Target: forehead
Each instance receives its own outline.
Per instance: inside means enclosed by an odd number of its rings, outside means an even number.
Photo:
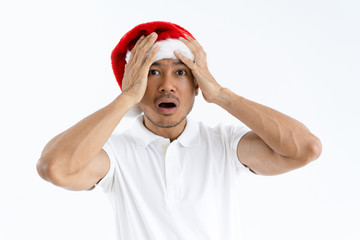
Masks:
[[[153,63],[151,66],[168,67],[169,67],[173,66],[172,67],[181,65],[186,67],[186,65],[184,63],[177,59],[162,59],[160,60],[159,60]]]

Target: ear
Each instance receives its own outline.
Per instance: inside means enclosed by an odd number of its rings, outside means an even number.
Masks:
[[[196,80],[194,78],[195,84],[195,96],[197,96],[199,92],[199,86]]]

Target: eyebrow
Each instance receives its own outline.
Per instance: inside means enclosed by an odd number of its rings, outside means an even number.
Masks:
[[[183,62],[179,61],[175,61],[170,65],[176,66],[181,65],[185,65]],[[164,64],[159,62],[155,62],[150,66],[163,66]]]

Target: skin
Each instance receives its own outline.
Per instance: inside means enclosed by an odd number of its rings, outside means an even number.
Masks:
[[[178,60],[170,59],[164,59],[158,61],[151,65],[149,73],[147,87],[144,96],[140,102],[140,106],[144,113],[144,125],[151,131],[156,134],[168,138],[172,141],[178,137],[183,131],[186,125],[186,117],[193,107],[195,97],[198,93],[198,88],[197,84],[195,85],[193,76],[190,69],[184,64]],[[157,103],[163,101],[168,101],[175,100],[177,103],[176,111],[171,113],[164,113],[158,110]]]
[[[180,38],[189,48],[193,52],[195,60],[191,61],[179,53],[174,54],[182,61],[166,59],[151,63],[158,49],[156,45],[148,57],[146,55],[154,44],[157,36],[153,34],[146,37],[140,38],[133,49],[128,63],[125,67],[125,71],[122,85],[123,91],[113,102],[84,119],[69,129],[53,138],[45,147],[37,165],[38,174],[46,180],[70,190],[82,190],[89,189],[107,174],[110,166],[109,158],[102,148],[118,124],[129,109],[139,102],[145,116],[144,124],[149,130],[158,135],[174,140],[182,133],[186,125],[186,116],[191,110],[195,97],[200,89],[204,98],[207,102],[217,104],[249,127],[252,131],[245,135],[239,142],[237,148],[237,154],[240,162],[249,167],[255,174],[270,175],[280,174],[301,167],[318,158],[321,152],[321,142],[300,122],[275,110],[244,98],[221,86],[210,73],[207,67],[206,54],[199,43],[190,37]],[[176,101],[177,107],[175,111],[168,113],[159,110],[158,103],[163,99]]]

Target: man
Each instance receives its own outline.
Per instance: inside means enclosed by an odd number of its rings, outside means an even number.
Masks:
[[[221,86],[213,77],[207,68],[206,55],[201,46],[189,32],[177,25],[165,22],[152,22],[139,25],[130,31],[122,38],[112,54],[113,69],[122,92],[112,103],[84,119],[69,129],[53,138],[45,147],[37,166],[40,176],[56,185],[72,190],[86,190],[98,185],[108,194],[114,208],[119,239],[157,239],[219,239],[226,240],[239,239],[237,221],[240,215],[237,202],[239,196],[237,178],[241,172],[248,171],[263,175],[271,175],[280,174],[303,166],[319,157],[321,150],[321,143],[303,124],[279,112],[244,98]],[[209,128],[200,123],[193,122],[187,118],[200,88],[206,102],[214,103],[223,108],[247,126],[251,131],[235,126],[219,126],[215,128]],[[122,134],[112,134],[115,128],[127,112],[137,107],[144,113],[136,121],[134,126]]]

